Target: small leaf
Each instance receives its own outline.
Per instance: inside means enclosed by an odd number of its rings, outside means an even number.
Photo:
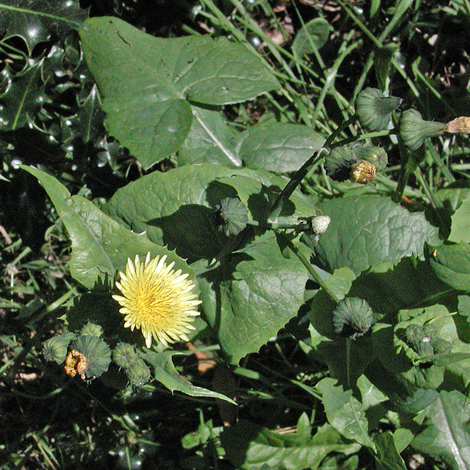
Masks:
[[[393,435],[388,430],[387,432],[379,433],[374,436],[374,440],[377,450],[377,454],[375,457],[377,464],[377,470],[407,470],[407,467],[399,453],[396,447]]]
[[[454,245],[441,245],[440,247],[428,249],[430,253],[429,258],[431,267],[434,271],[439,279],[457,290],[466,291],[470,290],[470,243],[462,242]]]
[[[359,450],[358,444],[349,443],[332,427],[328,423],[318,429],[314,436],[307,438],[303,435],[291,434],[283,434],[264,428],[249,421],[241,420],[234,426],[225,428],[221,436],[222,444],[226,452],[227,457],[237,469],[250,470],[265,468],[281,470],[301,470],[305,469],[316,470],[322,461],[329,453],[337,452],[349,455]]]
[[[460,206],[451,217],[452,224],[451,226],[451,230],[448,240],[456,243],[465,242],[470,243],[470,199],[467,199],[462,202]]]
[[[305,54],[310,54],[324,46],[327,41],[331,27],[327,21],[321,18],[316,18],[303,25],[295,37],[292,46],[293,51],[298,57],[302,57]]]
[[[20,75],[16,76],[12,81],[11,85],[4,94],[0,98],[0,109],[2,113],[0,120],[0,130],[4,131],[15,130],[26,125],[29,118],[33,118],[38,111],[48,99],[44,89],[45,85],[42,76],[42,69],[43,61],[40,61]]]
[[[318,383],[316,387],[322,394],[322,400],[329,423],[346,438],[351,439],[370,448],[375,452],[376,448],[374,443],[368,432],[368,422],[361,404],[352,394],[351,390],[345,391],[342,386],[335,385],[335,380],[329,378],[325,378]]]
[[[465,470],[470,468],[470,408],[466,401],[466,396],[455,390],[450,392],[445,391],[441,391],[439,397],[427,410],[425,424],[428,426],[419,434],[415,438],[412,442],[412,446],[418,450],[437,458],[441,458],[454,470]]]
[[[239,155],[247,167],[258,169],[263,169],[279,173],[289,172],[298,170],[313,153],[321,147],[325,141],[322,136],[308,127],[299,124],[273,123],[253,127],[240,134],[237,138],[239,150]]]
[[[168,350],[158,353],[146,351],[143,357],[148,362],[155,368],[155,379],[160,382],[172,392],[177,391],[184,393],[190,396],[220,399],[236,405],[236,402],[222,394],[200,387],[194,386],[182,376],[178,372],[174,366],[172,358],[176,355],[183,355],[183,353],[176,351]]]

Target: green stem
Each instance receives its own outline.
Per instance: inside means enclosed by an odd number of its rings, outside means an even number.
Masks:
[[[355,122],[359,119],[357,115],[353,115],[351,118],[341,124],[328,138],[322,148],[318,149],[302,166],[293,176],[278,196],[273,204],[269,219],[270,222],[276,222],[277,219],[281,212],[285,202],[287,201],[303,179],[322,156],[323,152],[331,147],[332,143],[337,136],[340,135],[343,130]]]
[[[278,234],[283,240],[289,248],[297,257],[300,261],[305,267],[314,280],[325,292],[329,296],[333,302],[338,303],[340,302],[340,300],[321,278],[307,258],[304,255],[292,241],[287,237],[282,234]]]

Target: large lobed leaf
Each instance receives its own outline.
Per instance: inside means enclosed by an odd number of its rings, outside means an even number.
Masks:
[[[163,39],[153,37],[116,18],[104,17],[87,20],[80,31],[84,53],[88,64],[103,97],[103,107],[107,114],[107,122],[110,132],[120,140],[146,168],[175,152],[187,137],[191,127],[193,118],[192,104],[212,105],[220,105],[245,101],[279,87],[277,80],[265,65],[244,46],[232,43],[223,38],[216,40],[206,37],[190,37]]]
[[[190,277],[194,278],[194,272],[185,262],[173,252],[152,242],[143,234],[138,234],[130,231],[106,215],[91,202],[81,196],[71,196],[68,190],[51,175],[31,167],[21,166],[38,179],[45,189],[52,201],[67,230],[72,243],[72,256],[70,262],[71,275],[79,282],[90,289],[104,280],[106,276],[113,280],[117,270],[123,270],[128,258],[134,259],[135,255],[140,254],[142,259],[149,251],[153,257],[166,255],[169,262],[175,261],[175,268],[189,273]]]

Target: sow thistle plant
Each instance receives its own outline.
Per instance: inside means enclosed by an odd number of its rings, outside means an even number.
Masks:
[[[129,386],[129,391],[159,383],[171,390],[206,398],[218,398],[234,403],[233,397],[192,385],[172,361],[182,353],[180,342],[191,342],[191,350],[210,348],[212,360],[235,367],[248,355],[257,352],[285,327],[315,368],[321,363],[324,369],[301,382],[288,378],[322,403],[328,423],[316,430],[304,415],[296,425],[304,431],[287,438],[268,429],[245,432],[242,424],[224,433],[227,449],[248,449],[243,463],[233,457],[237,469],[258,466],[258,455],[250,455],[251,443],[276,446],[303,451],[297,468],[317,468],[320,462],[308,460],[322,452],[349,456],[365,446],[379,465],[405,468],[398,450],[407,447],[418,431],[413,427],[400,442],[385,426],[400,426],[402,418],[422,411],[432,421],[436,399],[464,408],[464,386],[449,396],[444,379],[450,375],[466,385],[470,380],[470,353],[468,344],[459,337],[452,317],[459,315],[462,324],[469,315],[468,278],[455,260],[469,260],[468,238],[456,229],[470,209],[463,201],[462,214],[452,213],[453,243],[443,244],[437,227],[430,223],[422,211],[411,212],[399,204],[409,176],[423,161],[422,142],[450,133],[468,133],[468,117],[459,117],[447,123],[425,121],[417,110],[403,108],[402,100],[369,87],[358,94],[354,114],[325,138],[305,126],[289,123],[262,124],[235,134],[215,109],[278,90],[281,85],[259,57],[229,41],[206,38],[153,38],[115,18],[95,18],[85,23],[80,32],[89,67],[97,81],[111,134],[127,146],[146,171],[165,158],[172,158],[176,167],[164,172],[152,171],[120,189],[100,208],[81,196],[73,196],[53,177],[36,169],[24,167],[44,185],[72,240],[71,273],[85,290],[66,314],[65,333],[44,342],[44,357],[61,365],[74,381],[98,378],[121,389]],[[402,160],[397,188],[375,191],[377,176],[388,167],[387,149],[371,139],[388,136],[388,149],[397,142]],[[295,170],[280,171],[272,155],[281,147],[284,156],[295,155]],[[330,191],[324,198],[308,180],[313,168],[321,170],[314,175],[346,197]],[[240,59],[226,62],[223,77],[213,71],[210,59],[220,65],[221,58],[236,56]],[[166,54],[182,60],[177,66],[158,59]],[[370,131],[350,137],[349,129]],[[253,86],[240,88],[240,76]],[[141,71],[137,80],[130,63]],[[137,109],[128,112],[130,99]],[[440,218],[441,233],[448,228]]]

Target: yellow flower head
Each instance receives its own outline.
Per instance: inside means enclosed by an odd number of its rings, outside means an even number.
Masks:
[[[141,329],[146,342],[146,346],[150,348],[153,338],[161,343],[166,347],[171,343],[181,340],[190,341],[185,335],[196,328],[190,324],[199,313],[195,307],[202,302],[197,299],[197,295],[191,292],[195,286],[194,282],[187,280],[188,274],[181,274],[181,270],[173,271],[174,262],[166,264],[166,255],[150,260],[150,252],[142,263],[137,254],[134,262],[128,258],[125,273],[120,272],[120,282],[115,282],[122,295],[111,296],[123,307],[119,311],[125,315],[125,327],[130,327],[132,331],[136,328]]]

